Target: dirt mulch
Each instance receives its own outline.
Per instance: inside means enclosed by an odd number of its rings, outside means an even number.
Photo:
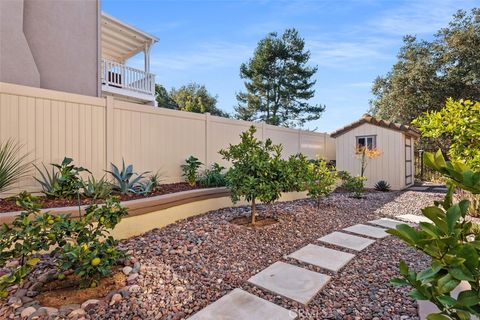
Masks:
[[[34,298],[39,301],[41,305],[50,307],[59,308],[64,305],[75,304],[81,304],[87,300],[103,298],[111,292],[119,289],[125,286],[126,280],[126,276],[120,271],[109,277],[100,280],[95,288],[78,288],[79,278],[74,276],[69,276],[63,280],[56,280],[45,284],[42,288],[42,292]]]
[[[183,181],[179,183],[165,184],[160,185],[158,189],[147,196],[139,195],[133,195],[114,194],[120,197],[122,201],[132,200],[156,196],[197,189],[202,188],[198,186],[193,187]],[[41,203],[41,208],[54,208],[61,207],[78,206],[78,199],[62,199],[54,198],[40,197]],[[0,199],[0,213],[5,212],[19,211],[23,210],[15,204],[15,198],[9,198],[5,199]],[[95,203],[104,203],[103,199],[95,200],[81,196],[80,205],[87,205]]]
[[[251,218],[246,216],[244,217],[238,217],[231,220],[230,222],[237,225],[253,228],[260,228],[271,225],[279,222],[278,221],[278,220],[274,218],[268,217],[260,217],[256,219],[256,221],[255,225],[251,225]]]

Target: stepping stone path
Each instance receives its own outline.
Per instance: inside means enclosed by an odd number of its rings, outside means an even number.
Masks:
[[[397,225],[404,224],[404,222],[391,219],[387,218],[383,218],[375,220],[374,220],[367,222],[374,225],[376,225],[390,229],[395,229]]]
[[[309,270],[283,262],[278,261],[250,278],[248,282],[258,287],[276,294],[301,303],[307,305],[313,298],[330,280],[330,276]],[[191,316],[190,320],[209,320],[224,319],[247,320],[284,320],[296,319],[298,315],[294,312],[281,307],[238,288]],[[296,260],[335,272],[339,270],[354,258],[353,254],[312,244],[309,244],[287,256]],[[374,240],[341,232],[333,232],[317,240],[322,242],[349,249],[361,251],[376,241]],[[384,229],[367,225],[357,224],[343,230],[379,239],[388,236]],[[393,228],[402,222],[386,218],[369,221],[368,223],[388,228]],[[420,216],[406,215],[420,218]]]
[[[407,214],[403,215],[397,216],[397,218],[410,222],[417,224],[421,222],[425,222],[432,223],[432,221],[426,217],[424,216],[417,215],[411,214]]]
[[[282,262],[277,262],[250,278],[248,282],[261,288],[301,303],[306,305],[328,282],[331,277],[327,275],[322,274]]]
[[[343,230],[362,235],[378,239],[380,239],[388,236],[389,234],[385,232],[385,229],[366,225],[362,224],[358,224],[344,229]]]
[[[357,251],[361,251],[376,241],[369,239],[340,232],[333,232],[319,239],[319,241],[350,249]]]
[[[336,272],[346,265],[350,260],[354,258],[354,254],[347,253],[311,244],[308,245],[298,250],[287,256],[287,257],[292,258],[305,263],[313,265],[332,271]]]
[[[237,288],[232,291],[215,302],[209,305],[188,319],[195,320],[210,320],[227,319],[264,320],[289,320],[297,318],[297,314],[282,307],[278,306],[273,303]]]

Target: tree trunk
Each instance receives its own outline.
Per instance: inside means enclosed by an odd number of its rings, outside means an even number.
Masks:
[[[255,225],[256,221],[256,210],[255,199],[256,198],[252,199],[251,210],[251,224],[254,225]]]

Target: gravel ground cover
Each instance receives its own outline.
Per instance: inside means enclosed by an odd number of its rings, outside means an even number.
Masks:
[[[408,192],[368,193],[364,199],[354,199],[343,193],[335,193],[323,200],[318,211],[312,200],[301,200],[276,204],[270,209],[261,205],[260,215],[270,211],[281,222],[258,229],[253,229],[229,223],[230,219],[249,213],[248,207],[226,208],[181,221],[161,229],[156,229],[143,235],[123,241],[121,245],[131,253],[133,262],[140,262],[143,270],[136,280],[137,290],[133,291],[128,298],[121,299],[113,304],[101,301],[84,316],[89,319],[184,319],[211,303],[235,288],[240,288],[298,313],[300,319],[417,319],[417,304],[407,296],[409,289],[390,286],[387,281],[398,274],[398,261],[403,258],[412,266],[423,268],[428,261],[427,257],[414,251],[392,236],[378,241],[356,256],[346,267],[336,274],[310,265],[304,265],[295,260],[286,258],[288,254],[310,243],[324,245],[317,241],[319,237],[355,224],[386,216],[392,217],[407,213],[419,214],[420,208],[431,203],[442,195],[406,191]],[[310,303],[307,307],[257,288],[247,283],[246,279],[277,261],[284,261],[333,276],[332,280]]]

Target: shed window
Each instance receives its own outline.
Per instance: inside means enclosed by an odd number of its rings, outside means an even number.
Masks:
[[[363,147],[367,146],[370,149],[376,148],[376,136],[369,135],[371,136],[357,136],[356,139],[356,143],[357,147]]]

